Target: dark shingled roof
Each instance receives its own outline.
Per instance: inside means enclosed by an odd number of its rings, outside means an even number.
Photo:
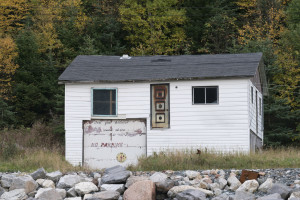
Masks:
[[[262,58],[262,53],[247,53],[243,54],[228,54],[206,55],[190,55],[168,56],[137,56],[130,59],[122,59],[118,56],[79,55],[74,60],[61,75],[58,80],[61,82],[112,82],[135,81],[149,81],[193,79],[218,78],[245,77],[250,77],[254,76],[257,69]]]

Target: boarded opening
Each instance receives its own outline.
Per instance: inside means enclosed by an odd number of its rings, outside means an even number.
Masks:
[[[92,168],[104,168],[111,167],[117,165],[127,166],[128,165],[137,163],[137,159],[139,156],[146,155],[146,119],[128,119],[124,120],[92,120],[83,122],[83,151],[83,164]]]

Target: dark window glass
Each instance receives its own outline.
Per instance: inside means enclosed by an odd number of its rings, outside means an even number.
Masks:
[[[205,88],[194,88],[194,104],[201,103],[205,103]]]
[[[211,104],[218,103],[218,87],[193,87],[193,103],[196,104]]]
[[[217,88],[215,87],[211,87],[213,88],[206,88],[206,103],[217,103],[217,98],[218,100],[217,93]]]
[[[94,89],[93,92],[93,115],[116,115],[116,90],[97,89]]]

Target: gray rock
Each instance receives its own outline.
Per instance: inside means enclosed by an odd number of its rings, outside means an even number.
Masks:
[[[68,197],[70,198],[66,198],[63,200],[81,200],[81,197]]]
[[[36,190],[33,191],[27,194],[29,196],[27,197],[31,197],[34,198],[37,192]]]
[[[126,171],[126,168],[122,166],[118,165],[110,168],[107,168],[104,172],[104,174],[116,173],[122,171]]]
[[[155,172],[152,176],[151,175],[149,179],[153,182],[155,183],[159,182],[163,182],[169,177],[165,174],[160,172]]]
[[[127,180],[125,186],[127,188],[128,188],[134,183],[140,181],[149,180],[149,178],[144,176],[130,176]]]
[[[200,177],[200,172],[196,171],[188,170],[186,172],[185,170],[185,175],[190,179],[194,179],[198,177]]]
[[[292,193],[288,200],[290,200],[294,198],[295,199],[300,199],[300,191],[295,192],[297,191],[294,192]]]
[[[55,184],[52,180],[44,179],[37,179],[36,181],[41,187],[46,188],[55,188]]]
[[[256,199],[254,194],[252,193],[241,190],[240,191],[236,191],[234,198],[234,200],[254,200]]]
[[[1,180],[0,182],[2,187],[7,188],[9,188],[10,187],[12,182],[15,177],[15,175],[9,174],[4,174],[1,176]]]
[[[272,194],[265,196],[257,198],[257,200],[284,200],[280,197],[282,196],[278,193],[273,193],[275,194]]]
[[[74,188],[75,188],[75,190],[80,196],[85,194],[89,194],[89,193],[98,191],[98,188],[94,183],[90,182],[79,182],[81,183],[77,183]]]
[[[121,183],[125,183],[127,179],[130,175],[130,172],[126,170],[124,171],[119,171],[112,173],[105,174],[101,179],[101,183],[104,184],[112,184]]]
[[[61,177],[57,185],[57,188],[67,189],[72,187],[76,185],[76,184],[84,181],[84,178],[78,175],[66,175],[62,177]]]
[[[56,189],[50,188],[40,188],[37,192],[37,194],[35,196],[36,199],[43,200],[61,200],[63,199],[61,195]]]
[[[56,172],[46,173],[46,178],[51,180],[55,182],[58,182],[61,177],[62,177],[62,173],[59,171],[54,171]]]
[[[291,189],[285,185],[281,184],[277,184],[279,183],[275,184],[268,190],[268,194],[270,194],[279,193],[283,199],[287,199],[292,191],[292,189]]]
[[[67,192],[67,196],[70,197],[76,197],[77,195],[77,194],[74,187],[70,188]]]
[[[220,195],[216,197],[212,198],[212,200],[231,200],[229,196],[228,195],[223,193],[223,194]]]
[[[159,182],[155,183],[156,187],[156,189],[158,192],[167,193],[171,188],[175,186],[174,183],[174,181],[166,179],[165,181],[161,182]]]
[[[24,189],[26,194],[27,194],[37,189],[38,185],[36,181],[30,176],[28,175],[24,175],[26,176],[22,176],[16,177],[14,178],[9,189],[11,192],[11,190],[20,189]]]
[[[0,186],[0,197],[5,191],[6,193],[6,190]]]
[[[123,194],[125,189],[125,185],[123,184],[103,184],[103,186],[102,184],[100,188],[102,192],[103,191],[116,191],[120,193],[121,194]]]
[[[194,189],[188,189],[190,190],[186,190],[177,194],[176,193],[176,198],[179,200],[206,200],[206,195],[202,192],[198,190]]]
[[[227,183],[226,179],[225,179],[221,177],[217,179],[218,184],[219,182],[220,188],[220,189],[224,189],[227,184]]]
[[[104,192],[99,192],[92,194],[92,196],[86,199],[89,200],[95,199],[100,200],[118,200],[118,199],[120,195],[121,194],[115,191],[102,191]]]
[[[23,200],[27,199],[28,195],[27,197],[26,193],[24,189],[17,189],[7,192],[3,193],[0,198],[2,200]]]
[[[39,168],[39,169],[32,173],[31,176],[34,180],[40,179],[44,179],[46,175],[46,170],[45,172],[44,168]]]
[[[58,192],[63,199],[66,197],[66,190],[65,189],[61,189],[57,188],[56,191],[57,192]]]

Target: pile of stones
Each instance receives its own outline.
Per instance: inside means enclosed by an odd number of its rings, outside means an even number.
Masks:
[[[241,170],[225,170],[173,171],[169,170],[161,172],[132,172],[127,170],[121,166],[115,166],[104,171],[87,173],[81,172],[72,172],[63,174],[59,171],[48,173],[42,168],[31,174],[21,173],[0,173],[0,200],[156,200],[170,199],[179,200],[271,200],[300,200],[300,169],[276,169],[256,170],[259,174],[258,179],[247,180],[242,184],[239,179],[241,174]]]

